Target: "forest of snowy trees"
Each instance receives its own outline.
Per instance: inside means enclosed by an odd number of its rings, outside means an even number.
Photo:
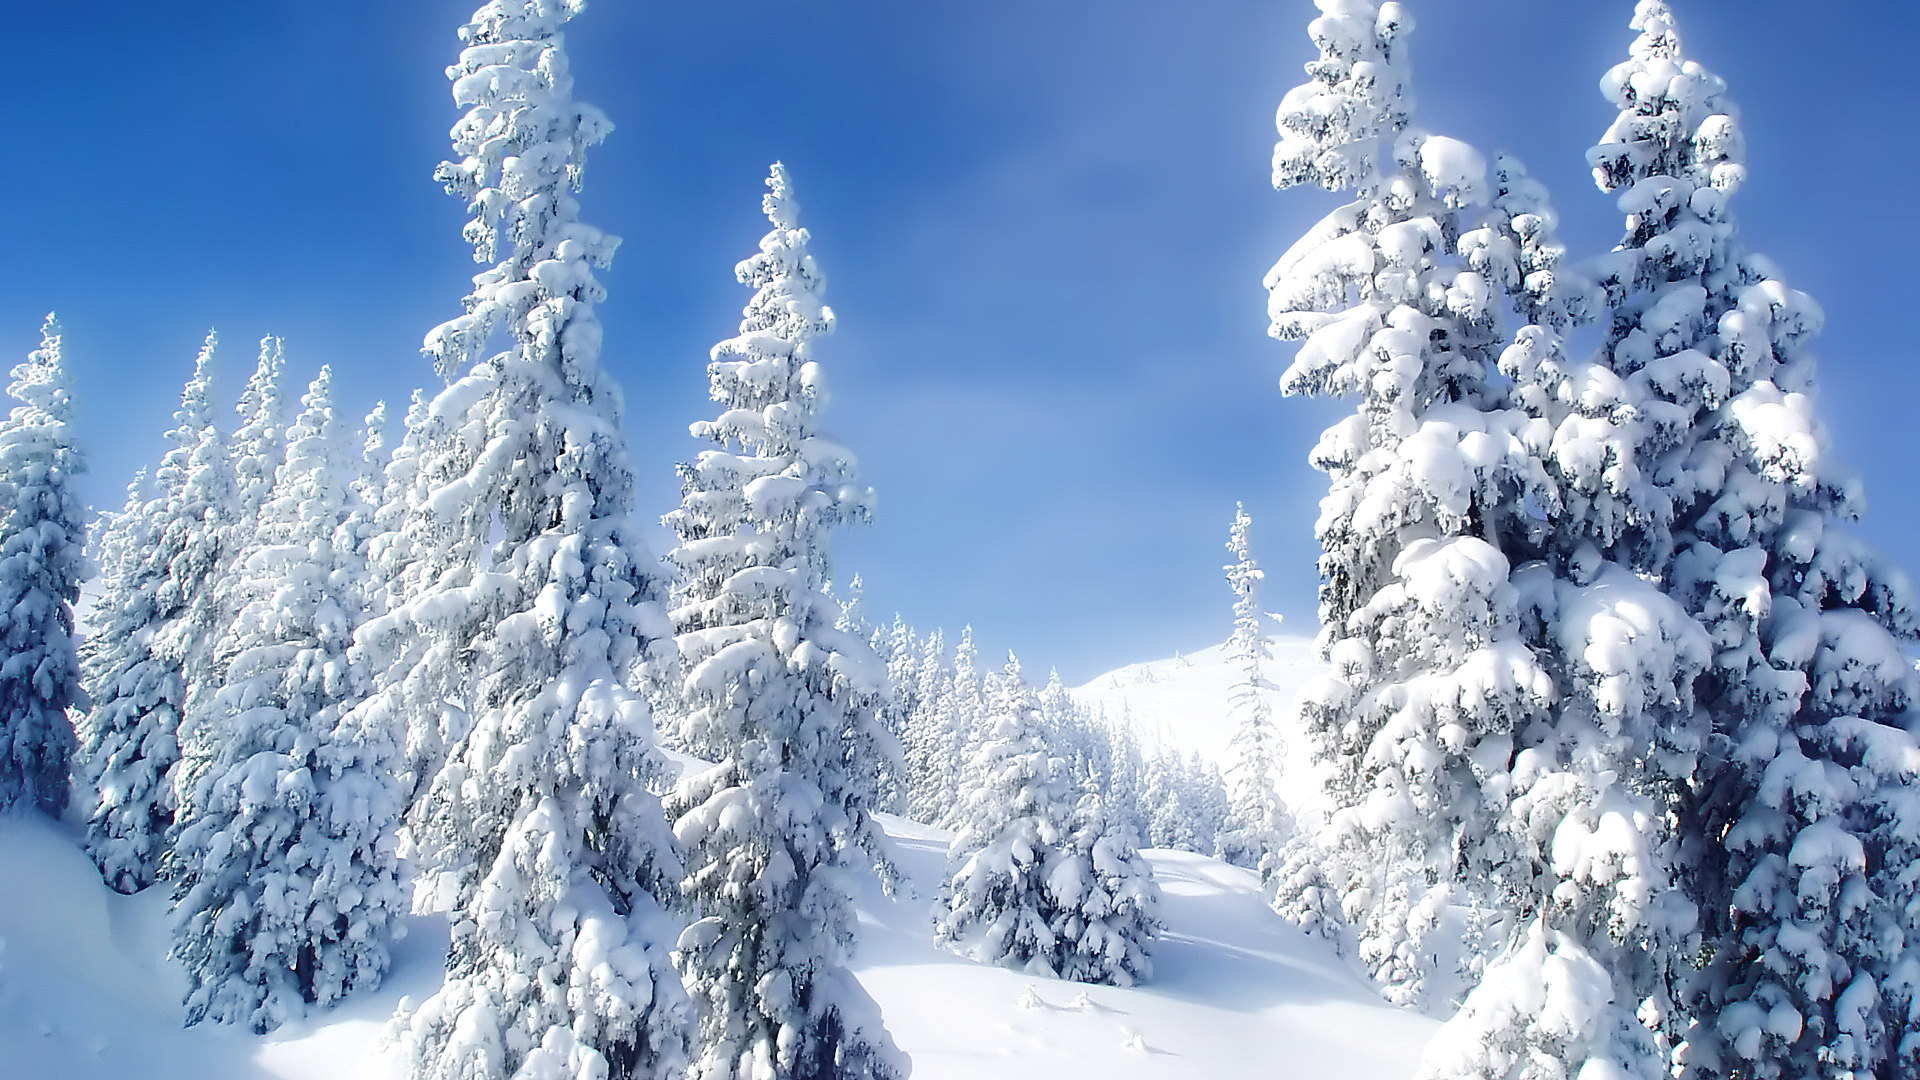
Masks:
[[[574,95],[564,41],[583,0],[490,0],[459,30],[452,154],[435,176],[469,213],[460,237],[483,269],[423,350],[439,381],[405,409],[344,416],[330,368],[298,376],[269,336],[231,412],[214,390],[231,348],[209,333],[182,390],[163,458],[131,480],[123,507],[96,515],[79,500],[72,391],[55,318],[12,376],[0,441],[0,810],[71,820],[108,888],[170,897],[172,959],[187,976],[183,1018],[268,1032],[380,985],[405,916],[440,912],[452,926],[444,982],[388,1025],[412,1076],[437,1080],[906,1078],[912,1067],[848,965],[859,945],[855,882],[897,882],[880,814],[951,833],[925,934],[960,957],[1046,977],[1122,987],[1152,980],[1161,895],[1142,848],[1181,848],[1250,870],[1281,917],[1334,944],[1390,1001],[1446,1019],[1422,1066],[1430,1080],[1892,1080],[1920,1070],[1920,755],[1915,612],[1905,576],[1852,536],[1861,485],[1832,458],[1812,402],[1820,309],[1735,229],[1745,143],[1728,87],[1686,55],[1668,3],[1639,0],[1626,57],[1601,82],[1617,117],[1587,155],[1597,185],[1625,217],[1615,248],[1576,259],[1560,240],[1549,194],[1519,163],[1417,125],[1411,85],[1414,19],[1400,2],[1317,0],[1306,80],[1279,103],[1274,187],[1317,186],[1349,197],[1287,251],[1266,277],[1272,336],[1297,343],[1280,388],[1350,401],[1310,458],[1329,480],[1318,515],[1321,676],[1278,715],[1252,517],[1226,520],[1221,615],[1234,675],[1227,763],[1155,742],[973,637],[870,615],[860,578],[835,571],[833,537],[876,516],[853,451],[831,438],[824,370],[836,321],[790,171],[773,163],[761,208],[770,229],[733,272],[747,293],[740,325],[709,354],[710,419],[686,418],[706,448],[681,465],[668,551],[650,549],[635,476],[676,465],[633,461],[595,307],[620,240],[591,224],[580,197],[587,156],[613,124]],[[1282,761],[1312,755],[1326,788],[1302,806],[1281,797]]]

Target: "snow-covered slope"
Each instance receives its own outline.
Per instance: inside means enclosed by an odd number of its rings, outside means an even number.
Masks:
[[[401,1075],[375,1044],[401,993],[428,993],[441,981],[447,937],[444,918],[414,918],[383,992],[350,1001],[313,1023],[293,1025],[269,1040],[253,1037],[241,1029],[210,1025],[181,1028],[183,976],[166,958],[166,898],[162,887],[129,898],[109,891],[78,843],[78,834],[36,818],[0,815],[0,1076],[10,1080],[233,1080],[268,1076],[293,1080],[384,1080]]]
[[[1162,744],[1199,752],[1213,760],[1224,761],[1234,724],[1228,714],[1229,697],[1240,676],[1222,644],[1194,653],[1125,666],[1097,677],[1071,692],[1078,701],[1103,708],[1110,720],[1128,719],[1149,745]],[[1263,665],[1263,676],[1271,685],[1266,693],[1276,718],[1289,724],[1293,697],[1301,686],[1327,669],[1315,655],[1311,638],[1278,635],[1268,640],[1273,659]]]
[[[1130,722],[1147,747],[1166,746],[1197,752],[1224,766],[1235,722],[1229,711],[1230,696],[1240,677],[1223,644],[1187,655],[1126,666],[1097,677],[1070,692],[1086,705],[1101,707],[1110,722]],[[1308,756],[1308,742],[1295,726],[1292,703],[1298,688],[1326,671],[1308,637],[1278,636],[1268,639],[1272,658],[1261,671],[1269,686],[1265,692],[1285,743],[1279,792],[1297,812],[1309,805],[1320,784]]]
[[[1189,1080],[1196,1077],[1286,1075],[1295,1080],[1404,1080],[1435,1022],[1382,1004],[1323,944],[1286,926],[1267,910],[1249,873],[1179,851],[1147,852],[1165,895],[1166,934],[1156,951],[1156,978],[1140,989],[1086,987],[979,965],[938,950],[930,942],[926,910],[943,865],[947,834],[895,819],[885,820],[902,870],[917,896],[887,899],[874,889],[860,899],[863,941],[855,972],[880,1003],[895,1039],[914,1059],[916,1080]],[[260,1080],[383,1080],[400,1075],[379,1044],[382,1026],[403,993],[420,999],[437,985],[446,937],[443,919],[415,917],[385,989],[265,1039],[214,1025],[180,1028],[179,978],[164,959],[165,899],[155,890],[129,899],[106,890],[69,831],[32,818],[0,818],[0,1076],[10,1080]]]
[[[1293,1080],[1410,1078],[1435,1021],[1386,1006],[1328,947],[1281,922],[1265,905],[1253,874],[1185,851],[1147,850],[1163,895],[1162,915],[1168,927],[1154,954],[1155,977],[1141,988],[1088,987],[975,964],[934,948],[927,939],[924,900],[885,902],[876,894],[866,898],[858,976],[881,1005],[893,1035],[915,1061],[914,1080],[1183,1080],[1284,1074]],[[944,866],[947,833],[889,818],[900,866],[926,896]],[[1274,1056],[1284,1047],[1284,1067]]]

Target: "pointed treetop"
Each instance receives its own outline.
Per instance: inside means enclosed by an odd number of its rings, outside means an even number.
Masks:
[[[1600,90],[1621,112],[1588,157],[1597,184],[1607,192],[1631,187],[1644,180],[1663,176],[1686,180],[1697,188],[1714,188],[1731,194],[1745,180],[1745,148],[1734,105],[1725,97],[1725,81],[1685,55],[1669,6],[1660,0],[1640,0],[1630,26],[1641,33],[1630,49],[1630,59],[1615,66],[1601,79]],[[1696,212],[1707,213],[1711,207],[1696,207]]]
[[[833,332],[834,313],[822,300],[827,281],[809,252],[810,232],[798,224],[800,205],[793,194],[793,184],[785,165],[775,162],[765,183],[770,190],[763,198],[763,208],[774,228],[761,240],[759,252],[735,266],[737,280],[758,290],[743,311],[740,334],[769,333],[800,346],[810,338]]]
[[[1664,0],[1639,0],[1629,27],[1643,33],[1630,48],[1630,55],[1641,60],[1664,59],[1678,62],[1683,59],[1682,45],[1670,7]]]
[[[568,192],[580,190],[587,149],[605,139],[614,126],[598,108],[572,100],[572,83],[558,30],[585,7],[579,0],[496,0],[481,7],[459,33],[467,44],[457,63],[446,69],[455,102],[469,110],[450,132],[456,160],[443,161],[435,174],[449,193],[465,199],[471,216],[463,232],[476,262],[496,264],[476,275],[462,315],[433,329],[422,345],[440,375],[451,378],[479,356],[498,327],[525,317],[536,305],[561,296],[593,302],[604,295],[591,269],[608,265],[620,239],[578,220],[578,203]],[[597,342],[598,333],[561,335],[576,340],[561,350],[570,355]]]
[[[457,63],[446,68],[456,105],[476,108],[452,131],[456,149],[493,161],[493,170],[470,155],[464,163],[443,162],[441,179],[453,190],[457,181],[465,181],[477,212],[498,213],[506,202],[556,188],[559,179],[576,192],[580,187],[586,147],[603,140],[614,125],[597,107],[571,102],[572,81],[560,29],[585,8],[584,0],[494,0],[482,6],[457,33],[467,45]],[[468,236],[476,242],[475,261],[491,261],[497,233],[469,226]],[[503,136],[503,145],[486,146]]]
[[[1250,560],[1250,536],[1251,516],[1245,511],[1243,503],[1236,502],[1235,516],[1230,527],[1230,536],[1226,546],[1236,561],[1222,568],[1230,572],[1245,568],[1256,580],[1264,576]]]
[[[390,424],[386,402],[379,399],[363,420],[364,438],[363,449],[364,455],[370,463],[376,463],[386,454],[388,441]]]
[[[956,644],[956,662],[963,661],[969,665],[975,663],[979,657],[972,626],[968,624],[963,627]]]
[[[183,388],[181,403],[175,415],[176,427],[168,436],[178,445],[191,446],[198,442],[201,431],[213,425],[214,417],[212,398],[215,353],[217,346],[217,331],[209,330],[196,357],[194,374]]]
[[[1236,510],[1226,547],[1234,561],[1224,566],[1229,582],[1237,594],[1243,597],[1248,617],[1257,617],[1259,613],[1253,606],[1252,595],[1254,585],[1264,579],[1264,573],[1251,555],[1250,540],[1251,517],[1240,503],[1236,503]]]
[[[424,388],[415,388],[412,392],[407,413],[403,419],[403,429],[410,431],[416,428],[428,415],[432,403]]]
[[[1032,686],[1027,682],[1022,665],[1017,655],[1010,650],[999,681],[997,708],[1009,714],[1019,714],[1018,719],[1038,708],[1038,697]]]
[[[1273,185],[1282,189],[1308,182],[1336,191],[1366,183],[1381,160],[1391,153],[1393,140],[1407,124],[1411,103],[1405,42],[1414,27],[1412,18],[1399,3],[1374,4],[1368,0],[1315,0],[1323,14],[1309,24],[1309,35],[1322,55],[1304,68],[1310,79],[1285,95],[1276,119],[1280,138],[1273,156]]]
[[[249,379],[236,407],[243,430],[272,422],[280,407],[285,363],[282,339],[268,334],[261,339],[256,367]]]
[[[260,508],[271,496],[275,475],[286,454],[285,358],[281,340],[271,335],[261,338],[257,363],[235,407],[241,422],[232,437],[236,491],[239,498],[239,512],[243,519],[257,516]]]
[[[72,407],[61,344],[60,326],[56,315],[49,313],[43,323],[40,348],[30,353],[26,360],[12,368],[8,394],[22,404],[11,411],[11,423],[24,425],[65,424],[72,420]]]
[[[153,497],[152,471],[149,466],[142,465],[137,470],[127,486],[127,507],[131,508],[143,504]]]
[[[769,175],[765,183],[770,190],[763,198],[763,210],[774,225],[782,229],[791,229],[797,227],[800,205],[793,195],[790,177],[783,163],[776,161],[771,167]]]
[[[330,365],[322,365],[302,398],[303,411],[286,432],[286,470],[294,473],[341,467],[348,452],[348,433],[335,414],[333,379]],[[349,477],[333,478],[343,484]]]
[[[322,412],[331,414],[333,406],[333,378],[330,365],[322,364],[301,400],[305,412],[303,418],[315,416]]]

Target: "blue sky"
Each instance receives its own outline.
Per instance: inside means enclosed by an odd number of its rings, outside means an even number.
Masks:
[[[1299,633],[1313,628],[1313,516],[1324,482],[1303,457],[1340,406],[1281,398],[1275,385],[1292,349],[1266,337],[1261,273],[1334,200],[1267,186],[1274,106],[1310,56],[1307,0],[870,2],[597,0],[568,36],[580,96],[607,110],[619,128],[590,164],[583,215],[626,239],[606,282],[607,364],[625,386],[643,518],[674,505],[673,463],[697,451],[685,425],[707,414],[704,365],[710,343],[731,334],[746,295],[730,272],[766,229],[757,202],[768,162],[791,166],[841,327],[819,350],[834,394],[830,426],[860,457],[880,500],[877,525],[841,538],[838,568],[866,575],[871,606],[926,628],[973,623],[983,642],[1078,682],[1110,667],[1222,641],[1231,626],[1221,550],[1236,499],[1256,516],[1256,550],[1269,569],[1268,603]],[[326,362],[357,411],[434,379],[416,351],[422,333],[454,312],[473,269],[458,238],[463,209],[430,180],[456,115],[442,74],[472,0],[111,3],[19,5],[0,91],[17,116],[12,167],[0,174],[0,351],[24,355],[46,310],[64,319],[96,505],[115,506],[132,471],[154,459],[201,334],[220,329],[228,392],[237,392],[261,334],[280,333],[301,379]],[[1920,88],[1905,45],[1919,18],[1889,4],[1678,3],[1690,51],[1727,78],[1744,114],[1753,177],[1737,201],[1747,238],[1825,306],[1822,407],[1836,446],[1868,486],[1866,536],[1908,567],[1920,566],[1920,493],[1912,435],[1920,386],[1910,333],[1920,219],[1907,188],[1920,167],[1909,131]],[[1420,124],[1519,156],[1552,188],[1576,253],[1603,250],[1617,238],[1618,216],[1587,179],[1583,153],[1612,119],[1595,83],[1629,44],[1630,2],[1414,1]]]

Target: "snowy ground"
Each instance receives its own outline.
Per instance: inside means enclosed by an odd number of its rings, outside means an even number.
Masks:
[[[1084,987],[971,963],[932,947],[925,912],[944,860],[946,833],[888,818],[901,868],[919,896],[886,899],[875,889],[861,899],[864,940],[855,971],[881,1005],[894,1038],[914,1060],[916,1080],[1191,1080],[1202,1077],[1286,1075],[1294,1080],[1400,1080],[1411,1075],[1434,1021],[1384,1006],[1324,945],[1282,924],[1262,903],[1251,875],[1210,859],[1168,850],[1148,852],[1165,896],[1166,933],[1156,953],[1156,977],[1142,989]],[[164,959],[165,900],[155,890],[129,899],[106,890],[69,831],[32,818],[0,818],[0,1077],[10,1080],[257,1080],[382,1080],[400,1075],[379,1044],[383,1024],[401,996],[430,994],[440,978],[444,921],[414,918],[386,987],[310,1022],[262,1039],[215,1025],[181,1028],[178,977]]]
[[[1142,988],[1086,987],[974,964],[932,947],[927,936],[924,901],[889,903],[872,894],[863,905],[864,940],[856,971],[881,1005],[896,1041],[915,1059],[915,1080],[1129,1080],[1157,1080],[1284,1075],[1293,1080],[1400,1080],[1411,1075],[1435,1021],[1385,1006],[1324,944],[1285,925],[1266,907],[1251,873],[1184,851],[1147,851],[1162,890],[1166,931],[1155,953],[1155,977]],[[944,863],[947,833],[889,819],[902,868],[928,895]]]

